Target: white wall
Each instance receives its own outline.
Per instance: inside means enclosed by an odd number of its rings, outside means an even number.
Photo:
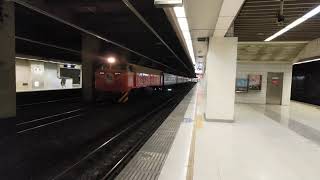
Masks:
[[[210,40],[207,58],[206,69],[207,89],[206,110],[205,114],[207,120],[213,120],[234,121],[234,113],[235,91],[236,68],[237,54],[237,48],[238,38],[222,38],[211,38]]]
[[[61,63],[38,61],[22,59],[16,59],[16,92],[34,91],[49,90],[72,89],[77,88],[81,88],[81,81],[79,85],[73,84],[73,79],[66,79],[66,83],[65,87],[61,87],[61,80],[58,76],[58,67]],[[81,69],[81,65],[76,65],[76,67]],[[35,86],[36,83],[39,86]]]
[[[30,78],[31,70],[29,61],[23,60],[18,60],[20,61],[16,61],[16,89],[22,91],[26,91],[31,90],[31,86],[29,84],[31,83]]]
[[[247,77],[248,74],[255,74],[262,75],[262,90],[260,91],[250,91],[247,93],[236,93],[236,103],[247,103],[262,104],[266,104],[266,99],[267,79],[267,73],[270,72],[284,72],[283,87],[282,105],[289,105],[290,101],[291,93],[292,69],[292,65],[290,64],[269,64],[247,63],[237,63],[237,77]]]

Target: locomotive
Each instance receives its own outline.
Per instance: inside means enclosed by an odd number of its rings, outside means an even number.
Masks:
[[[122,103],[128,101],[129,94],[132,90],[136,89],[149,87],[162,89],[165,86],[189,82],[191,79],[186,77],[178,76],[172,74],[168,74],[158,70],[137,65],[131,64],[125,61],[121,61],[114,57],[108,57],[104,63],[99,64],[95,72],[95,88],[97,97],[104,97],[108,95],[112,97],[117,97],[117,102]]]

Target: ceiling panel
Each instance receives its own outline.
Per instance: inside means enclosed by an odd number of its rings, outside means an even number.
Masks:
[[[299,18],[320,4],[320,0],[284,0],[284,12],[285,20],[283,24],[279,24],[277,21],[277,16],[279,12],[280,8],[280,0],[246,0],[234,23],[235,36],[239,37],[239,41],[263,41],[281,29],[295,20]],[[307,41],[315,39],[320,37],[320,15],[317,15],[289,31],[283,35],[275,39],[275,41]]]
[[[265,63],[292,63],[295,58],[299,53],[307,44],[307,42],[283,42],[285,43],[274,42],[258,43],[260,42],[253,43],[255,42],[240,42],[238,46],[238,62],[242,62]]]

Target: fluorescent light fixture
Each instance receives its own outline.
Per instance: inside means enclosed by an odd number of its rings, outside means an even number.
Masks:
[[[40,61],[44,61],[45,60],[32,58],[20,57],[16,56],[15,58],[17,59],[26,60]]]
[[[178,22],[181,30],[184,31],[188,31],[190,33],[189,31],[189,27],[188,23],[187,18],[178,18]]]
[[[183,32],[183,36],[186,41],[187,41],[191,40],[191,36],[189,32],[187,31],[183,31],[182,34]]]
[[[310,18],[314,16],[320,12],[320,5],[318,5],[318,6],[303,16],[293,22],[287,26],[276,33],[265,40],[266,41],[270,41],[283,34],[293,28],[302,23]]]
[[[174,7],[173,9],[179,25],[181,31],[182,31],[184,39],[186,43],[189,54],[194,65],[195,63],[194,51],[193,49],[191,36],[189,26],[184,7],[183,6],[181,7]]]
[[[154,0],[154,4],[158,7],[171,7],[182,6],[183,4],[183,0]]]
[[[17,59],[24,60],[34,61],[45,62],[59,64],[63,64],[68,63],[68,62],[56,60],[55,61],[42,59],[31,58],[27,57],[16,56],[15,58]],[[76,64],[80,66],[82,65]]]
[[[186,14],[184,8],[185,7],[174,7],[174,11],[177,18],[186,18]]]
[[[320,61],[320,58],[316,59],[310,60],[294,63],[295,64],[301,64],[313,62],[318,61]]]

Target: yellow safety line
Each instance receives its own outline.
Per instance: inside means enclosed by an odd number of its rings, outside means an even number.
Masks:
[[[199,106],[199,102],[202,102],[198,99],[199,94],[198,94],[197,95],[196,102],[196,111],[195,109],[196,114],[195,121],[192,133],[192,139],[191,143],[189,159],[188,164],[187,171],[187,175],[186,179],[189,180],[193,180],[194,172],[194,162],[196,147],[196,143],[197,129],[202,128],[203,128],[204,118],[204,114],[199,112],[198,113]],[[198,90],[197,88],[197,92],[198,93]]]
[[[202,113],[201,115],[197,115],[196,118],[196,128],[199,128],[197,129],[202,128],[203,128],[203,122],[204,118]]]
[[[187,175],[186,179],[189,180],[193,180],[194,170],[194,166],[195,148],[196,134],[196,130],[203,127],[203,114],[199,115],[196,115],[196,122],[195,122],[192,134],[192,139],[191,143],[190,152],[187,171]]]
[[[194,126],[193,130],[192,135],[192,139],[191,144],[189,157],[187,171],[187,175],[186,180],[193,180],[194,170],[194,163],[195,149],[195,145],[196,133],[196,129]],[[193,125],[195,126],[197,125]]]

